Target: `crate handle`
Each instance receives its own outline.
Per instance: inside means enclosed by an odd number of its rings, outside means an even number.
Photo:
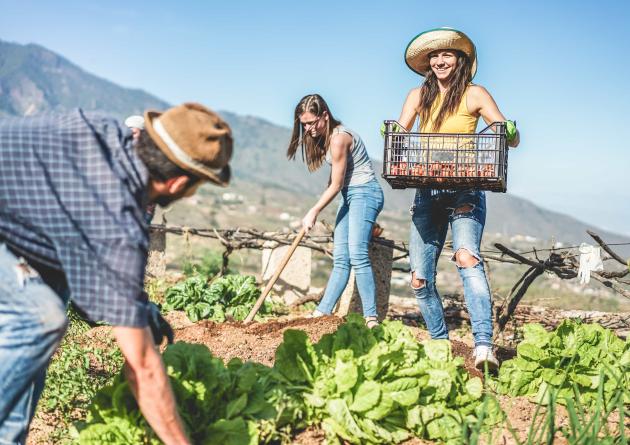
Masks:
[[[484,133],[496,126],[498,127],[499,131],[495,131],[495,133],[500,134],[505,134],[506,131],[505,126],[505,121],[495,121],[480,131],[479,134]]]
[[[404,132],[408,133],[407,129],[399,122],[395,120],[385,120],[384,122],[388,133],[389,131],[390,133],[391,126],[395,124],[403,130],[402,132]]]

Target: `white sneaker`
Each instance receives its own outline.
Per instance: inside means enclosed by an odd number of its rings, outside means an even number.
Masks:
[[[316,309],[313,312],[305,316],[305,318],[317,318],[325,316],[326,314]]]
[[[475,347],[473,355],[475,360],[475,368],[484,371],[487,365],[488,371],[496,371],[499,367],[499,363],[497,359],[494,355],[491,347],[483,345],[480,345]]]

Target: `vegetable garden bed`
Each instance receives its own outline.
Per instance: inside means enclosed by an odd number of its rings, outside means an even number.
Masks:
[[[274,366],[277,347],[282,344],[286,331],[299,330],[305,333],[304,340],[311,344],[316,344],[327,334],[336,332],[343,320],[333,317],[308,319],[286,316],[279,320],[256,323],[247,326],[235,322],[219,323],[208,321],[191,322],[182,311],[172,311],[166,317],[175,329],[176,341],[208,346],[212,354],[227,363],[234,358],[258,363],[267,367]],[[532,427],[535,418],[544,419],[548,408],[532,403],[532,396],[519,396],[501,395],[497,398],[510,423],[510,430],[504,425],[498,427],[492,440],[482,439],[481,443],[498,443],[513,444],[526,443],[528,438],[533,436]],[[65,443],[50,437],[51,429],[55,428],[55,419],[49,414],[40,413],[33,425],[29,444]],[[317,426],[295,428],[285,439],[297,444],[307,445],[325,443],[326,435],[321,423]],[[112,346],[108,328],[100,327],[75,337],[80,344],[99,347],[104,349]],[[460,341],[455,334],[451,342],[454,355],[464,358],[464,369],[468,371],[468,381],[480,374],[472,368],[470,358],[472,349],[469,340]],[[570,428],[570,415],[563,406],[555,406],[555,426]],[[572,443],[557,431],[551,433],[552,442],[547,442],[547,437],[530,443]],[[619,431],[619,414],[613,412],[608,419],[609,431]],[[415,340],[427,340],[427,333],[421,329],[407,327]],[[104,372],[97,361],[90,364],[90,373],[97,374]],[[401,442],[407,445],[417,444],[436,443],[414,438]],[[353,415],[360,421],[364,412],[355,405]],[[503,361],[510,358],[515,354],[504,350]],[[530,360],[538,358],[525,348],[520,348],[527,353]],[[362,386],[357,381],[354,393]],[[76,420],[85,419],[85,415],[81,414]],[[320,411],[320,419],[325,420],[325,416]],[[359,438],[358,442],[371,443]],[[295,357],[294,352],[287,357]],[[585,441],[580,443],[598,443]],[[610,441],[605,443],[623,443]],[[224,440],[224,445],[231,443]]]

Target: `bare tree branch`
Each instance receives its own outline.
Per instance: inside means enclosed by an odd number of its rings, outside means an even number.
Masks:
[[[616,260],[621,264],[628,267],[628,263],[617,254],[596,234],[590,230],[587,230],[587,233],[606,251],[610,256]]]

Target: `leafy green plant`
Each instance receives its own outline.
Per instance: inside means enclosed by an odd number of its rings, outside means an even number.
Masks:
[[[184,310],[189,319],[194,322],[204,319],[220,322],[230,319],[241,321],[246,317],[260,295],[260,290],[257,286],[253,276],[229,275],[218,278],[209,283],[204,276],[196,275],[185,280],[173,286],[166,291],[165,303],[162,307],[166,310]],[[266,301],[257,313],[259,317],[273,313],[276,308],[274,304]]]
[[[321,425],[326,431],[330,441],[337,442],[339,438],[354,444],[398,443],[412,436],[454,443],[465,443],[467,439],[465,433],[467,427],[479,422],[479,408],[484,390],[480,378],[471,378],[463,366],[463,358],[453,357],[448,341],[429,341],[423,344],[418,343],[409,329],[398,322],[386,322],[372,330],[366,328],[363,317],[353,315],[333,334],[324,335],[318,343],[312,345],[304,331],[287,330],[284,334],[284,341],[277,350],[274,368],[286,379],[285,388],[301,387],[308,423]],[[495,422],[501,417],[496,404],[485,412],[487,423]]]
[[[517,346],[517,355],[514,359],[504,362],[500,370],[497,387],[498,391],[505,394],[535,396],[535,400],[545,403],[552,393],[552,389],[557,390],[557,403],[566,404],[568,400],[575,400],[576,393],[580,394],[580,403],[590,408],[600,400],[600,386],[604,407],[608,406],[622,388],[630,387],[630,340],[624,342],[609,331],[597,324],[584,324],[578,321],[566,320],[553,332],[548,332],[539,324],[529,324],[524,327],[524,341]],[[630,400],[627,393],[622,403],[629,404]]]
[[[295,416],[284,416],[283,409],[288,406],[271,368],[251,362],[244,363],[238,359],[231,360],[226,366],[204,346],[179,342],[166,348],[163,357],[176,398],[180,414],[193,443],[206,444],[237,445],[267,443],[280,437],[283,426]],[[110,444],[157,444],[161,443],[142,416],[127,383],[120,374],[112,385],[99,392],[90,408],[86,424],[79,426],[78,443],[91,445]]]
[[[300,312],[304,314],[309,314],[313,312],[317,307],[317,303],[312,301],[308,301],[300,305],[299,308]]]

